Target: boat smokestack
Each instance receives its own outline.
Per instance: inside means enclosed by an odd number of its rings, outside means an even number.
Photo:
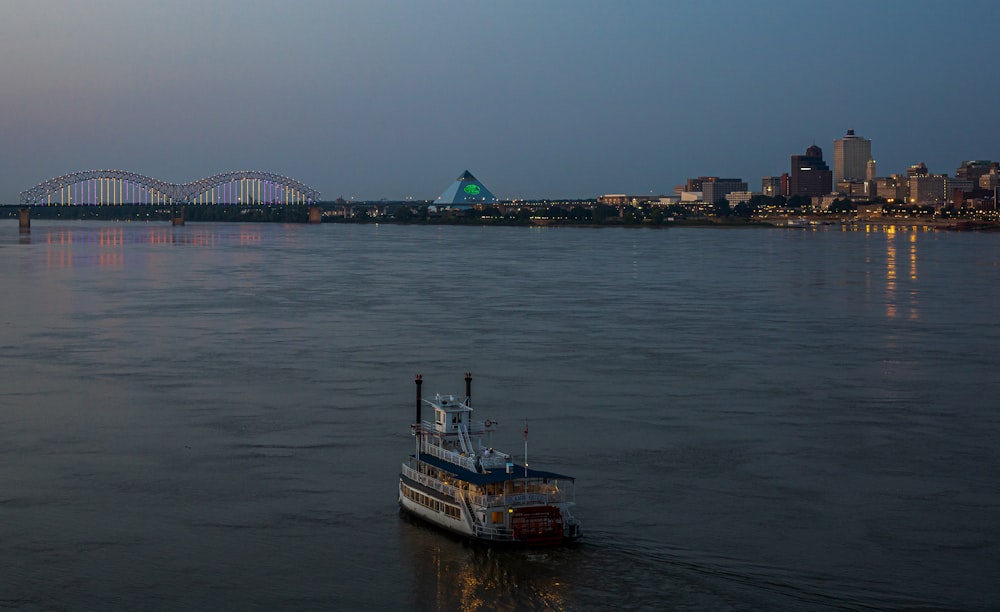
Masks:
[[[465,390],[466,398],[466,405],[471,407],[471,381],[472,377],[471,372],[465,372],[465,380],[466,386]]]
[[[422,397],[421,393],[422,379],[422,375],[418,373],[415,377],[416,393],[416,423],[418,427],[421,425],[421,409]]]

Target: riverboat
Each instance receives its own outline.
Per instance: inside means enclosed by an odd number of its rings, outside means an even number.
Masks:
[[[421,393],[422,376],[416,375],[416,420],[410,429],[415,441],[415,453],[407,458],[400,473],[398,499],[401,509],[425,521],[457,534],[481,541],[530,545],[553,545],[574,541],[581,536],[580,522],[569,511],[575,504],[575,478],[530,468],[527,462],[527,423],[524,430],[525,452],[523,464],[517,463],[511,455],[493,449],[489,444],[499,423],[491,419],[475,420],[471,403],[471,373],[465,373],[465,398],[438,394],[431,399],[423,399]],[[429,408],[431,420],[422,420],[423,407]]]

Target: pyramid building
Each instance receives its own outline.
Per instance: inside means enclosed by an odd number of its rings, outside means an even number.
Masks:
[[[435,204],[446,206],[471,206],[477,204],[497,202],[497,198],[477,179],[466,169],[437,199]]]

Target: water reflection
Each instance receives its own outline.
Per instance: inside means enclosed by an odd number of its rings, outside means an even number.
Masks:
[[[461,539],[426,525],[402,513],[400,529],[404,554],[411,572],[414,598],[411,609],[466,610],[566,609],[571,606],[568,597],[571,588],[559,561],[575,551],[575,547],[560,547],[548,549],[531,549],[490,547]]]
[[[939,231],[938,227],[931,225],[918,225],[896,224],[874,223],[858,223],[854,224],[843,224],[840,229],[844,232],[862,232],[868,234],[876,234],[880,233],[893,234],[901,233],[914,234],[933,232]]]
[[[108,227],[73,227],[43,228],[35,230],[33,238],[21,239],[22,244],[46,244],[46,268],[53,269],[96,266],[101,267],[122,267],[125,263],[126,247],[135,245],[216,247],[220,242],[234,242],[240,245],[260,244],[263,240],[261,227],[255,226],[225,226],[221,225],[197,227],[154,226],[136,227],[132,225],[123,225]],[[79,254],[74,247],[80,247]]]
[[[917,227],[889,225],[880,227],[886,236],[886,259],[885,292],[886,314],[887,318],[893,319],[904,314],[908,320],[919,320],[918,298],[919,293],[915,286],[909,284],[918,282],[918,265],[917,236],[919,232],[927,231],[926,227]],[[900,255],[896,252],[900,250],[898,243],[902,239],[908,243],[905,256],[905,262],[898,262]],[[900,313],[900,296],[904,291],[907,298],[906,313]],[[906,276],[900,279],[900,269],[902,265],[906,271]]]

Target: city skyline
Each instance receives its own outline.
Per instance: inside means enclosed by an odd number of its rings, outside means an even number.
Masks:
[[[1000,131],[990,109],[1000,87],[988,73],[992,25],[1000,19],[1000,6],[974,1],[948,11],[892,3],[807,6],[779,2],[710,4],[638,2],[621,5],[564,2],[487,4],[374,2],[200,3],[187,0],[155,7],[114,0],[90,2],[34,2],[8,6],[0,27],[1,101],[0,203],[17,204],[19,192],[63,173],[112,167],[179,182],[228,171],[256,169],[290,176],[321,191],[324,199],[434,199],[466,168],[502,198],[593,197],[603,193],[669,193],[689,176],[738,176],[751,185],[787,170],[789,158],[816,142],[832,166],[835,141],[849,129],[869,140],[882,177],[924,161],[933,173],[952,173],[964,159],[999,159]]]

